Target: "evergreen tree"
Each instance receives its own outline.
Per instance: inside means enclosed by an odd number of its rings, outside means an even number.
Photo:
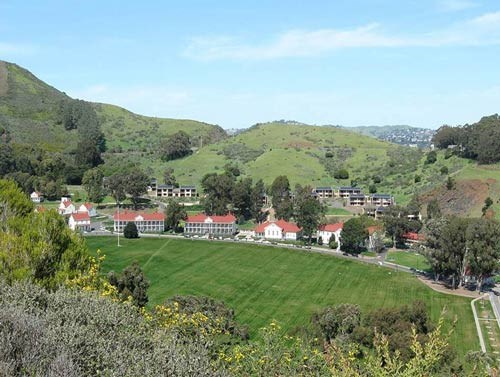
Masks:
[[[124,236],[124,237],[128,239],[132,239],[139,238],[139,235],[137,227],[135,223],[131,221],[125,225],[123,232]]]

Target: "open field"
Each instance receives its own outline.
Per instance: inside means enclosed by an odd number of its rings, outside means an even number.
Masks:
[[[431,269],[429,264],[425,257],[420,254],[410,251],[389,251],[386,260],[389,262],[395,263],[404,266],[417,269],[417,270],[430,271]]]
[[[103,267],[105,273],[111,270],[119,271],[135,260],[139,262],[151,284],[149,295],[152,304],[160,303],[166,298],[176,294],[206,295],[222,300],[235,310],[238,320],[249,325],[252,334],[275,318],[287,330],[307,324],[312,313],[320,308],[341,303],[355,303],[360,305],[364,312],[381,307],[391,307],[410,303],[418,299],[427,303],[432,319],[437,320],[443,308],[447,308],[446,317],[449,324],[456,315],[457,325],[451,341],[462,356],[468,350],[478,350],[478,341],[468,299],[435,292],[419,282],[410,274],[324,255],[304,251],[280,249],[264,246],[231,243],[168,239],[157,239],[121,240],[122,247],[116,247],[116,238],[106,237],[86,238],[90,250],[94,252],[99,248],[108,256]]]

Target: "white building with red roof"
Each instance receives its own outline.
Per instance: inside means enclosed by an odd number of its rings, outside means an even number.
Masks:
[[[86,231],[90,231],[91,229],[91,223],[89,215],[87,212],[78,212],[70,214],[68,221],[68,225],[70,229],[74,230]]]
[[[94,217],[97,216],[97,213],[95,209],[92,205],[91,203],[86,202],[82,204],[81,204],[78,209],[78,212],[87,212],[90,217]]]
[[[230,214],[222,216],[211,215],[207,215],[200,213],[200,214],[189,216],[185,222],[184,233],[188,234],[205,235],[234,235],[237,231],[236,219],[234,215]]]
[[[300,238],[302,230],[294,223],[286,221],[282,219],[277,221],[267,221],[259,225],[255,229],[255,235],[262,238],[280,240],[296,240]]]
[[[76,207],[68,197],[62,197],[58,209],[59,214],[64,215],[69,215],[76,212]]]
[[[331,239],[332,235],[333,236],[339,248],[340,246],[340,237],[343,227],[343,222],[337,222],[339,223],[321,225],[318,229],[317,234],[317,238],[321,237],[323,241],[324,244],[328,244]]]
[[[44,201],[44,197],[43,194],[37,191],[33,191],[30,195],[30,198],[33,203],[40,203]]]
[[[151,213],[130,211],[124,210],[126,211],[116,211],[113,217],[114,219],[114,231],[122,232],[126,225],[131,222],[134,222],[137,227],[138,231],[142,233],[147,232],[163,232],[165,229],[165,214],[158,212]]]

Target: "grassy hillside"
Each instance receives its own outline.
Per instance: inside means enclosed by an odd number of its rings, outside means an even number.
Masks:
[[[221,172],[226,163],[237,163],[244,174],[255,179],[261,178],[269,185],[275,177],[281,174],[287,175],[294,186],[296,183],[316,185],[350,185],[353,180],[368,192],[369,185],[373,183],[375,175],[382,181],[376,184],[378,192],[389,192],[394,194],[399,202],[406,203],[414,193],[439,185],[447,177],[439,171],[445,165],[452,174],[467,165],[467,161],[456,157],[445,159],[443,153],[438,153],[438,161],[430,166],[425,164],[425,154],[419,150],[400,146],[365,136],[337,127],[324,127],[274,122],[255,126],[235,136],[205,147],[188,157],[167,163],[159,163],[152,160],[143,163],[153,168],[158,176],[167,165],[173,167],[180,182],[196,183],[208,172]],[[334,169],[345,168],[349,171],[349,179],[340,180],[333,178]],[[420,181],[415,183],[415,175],[420,176]]]
[[[91,251],[101,250],[107,257],[104,263],[104,274],[110,270],[120,271],[136,259],[151,283],[149,290],[150,305],[157,304],[176,294],[185,295],[189,294],[209,296],[223,301],[235,310],[238,320],[249,325],[252,335],[260,328],[267,325],[274,319],[280,322],[287,331],[307,324],[313,312],[325,306],[346,303],[359,304],[364,312],[383,307],[388,308],[412,303],[416,299],[422,300],[427,304],[432,318],[436,321],[446,306],[446,320],[450,323],[456,315],[457,322],[452,341],[460,355],[464,355],[466,351],[478,348],[476,332],[468,299],[435,292],[421,283],[411,274],[393,271],[380,267],[308,252],[244,244],[168,239],[156,239],[122,240],[120,249],[116,245],[116,239],[109,237],[94,237],[85,239]]]
[[[71,100],[68,96],[40,80],[29,71],[15,64],[0,61],[0,126],[8,128],[15,142],[30,144],[40,144],[44,149],[58,151],[68,151],[76,146],[75,131],[67,131],[58,123],[59,115],[59,104],[64,100]],[[226,137],[224,130],[218,126],[191,120],[166,119],[149,117],[138,115],[116,106],[103,104],[94,104],[95,108],[102,123],[102,129],[107,140],[108,148],[129,151],[155,153],[159,138],[183,130],[195,139],[195,145],[202,137],[203,143],[207,144]]]

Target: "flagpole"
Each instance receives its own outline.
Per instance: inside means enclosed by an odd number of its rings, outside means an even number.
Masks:
[[[117,229],[117,247],[120,247],[120,239],[119,235],[120,229],[120,217],[119,206],[119,202],[117,202],[118,206],[117,217],[118,224]]]

